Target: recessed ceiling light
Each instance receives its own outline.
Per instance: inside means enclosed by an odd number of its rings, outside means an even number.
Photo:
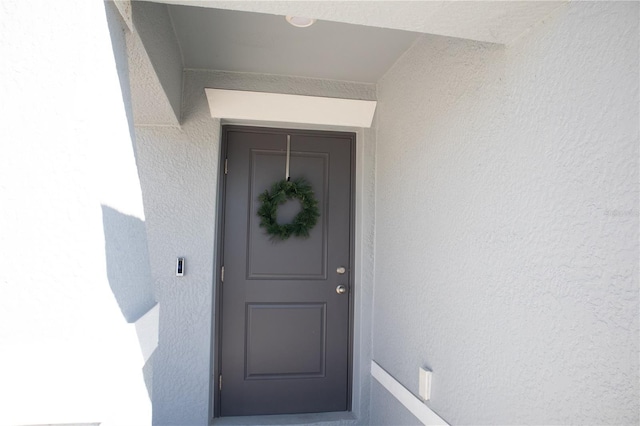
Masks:
[[[310,26],[316,22],[316,19],[308,18],[304,17],[290,16],[286,16],[286,20],[292,25],[296,27],[304,28]]]

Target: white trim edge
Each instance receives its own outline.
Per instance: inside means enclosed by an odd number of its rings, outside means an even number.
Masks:
[[[447,425],[449,424],[445,421],[401,384],[374,361],[372,359],[371,364],[371,373],[374,378],[402,404],[409,411],[425,425]]]
[[[313,124],[370,128],[377,103],[373,101],[296,95],[285,94],[204,88],[212,118],[231,119],[247,119],[265,121]]]

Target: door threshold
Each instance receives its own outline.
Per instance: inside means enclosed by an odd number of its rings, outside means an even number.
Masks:
[[[289,426],[304,425],[344,426],[357,424],[357,420],[355,416],[352,412],[328,412],[324,413],[309,413],[297,414],[275,415],[244,416],[240,417],[223,417],[213,419],[212,426],[222,426],[243,425],[247,426],[254,425],[285,425]]]

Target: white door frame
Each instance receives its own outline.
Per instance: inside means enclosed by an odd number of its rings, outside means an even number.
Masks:
[[[268,98],[276,104],[267,105],[262,104],[260,108],[253,107],[256,98],[246,94],[257,92],[227,91],[236,93],[225,93],[225,102],[218,102],[221,91],[217,89],[205,89],[212,118],[220,120],[220,124],[234,124],[297,129],[347,131],[356,133],[354,238],[355,242],[353,263],[354,267],[353,343],[351,413],[317,413],[318,420],[328,421],[355,418],[362,421],[369,418],[369,393],[371,381],[370,368],[372,347],[371,336],[371,318],[373,299],[373,247],[367,244],[373,234],[375,185],[374,181],[375,153],[375,135],[371,127],[376,105],[376,101],[365,101],[280,94],[269,94]],[[339,108],[341,112],[337,117],[332,112]],[[209,418],[213,418],[213,410],[211,406]],[[307,98],[321,99],[318,103]],[[279,421],[273,415],[271,421]],[[213,396],[209,399],[213,404]]]

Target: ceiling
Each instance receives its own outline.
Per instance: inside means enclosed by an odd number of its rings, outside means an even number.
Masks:
[[[470,1],[446,0],[296,0],[151,0],[157,3],[164,3],[253,12],[284,16],[288,15],[313,17],[321,20],[364,25],[372,27],[389,28],[509,45],[533,27],[546,19],[550,15],[568,4],[568,0],[507,1],[501,0]]]
[[[291,25],[280,15],[180,5],[169,5],[169,11],[183,57],[184,68],[285,75],[335,80],[376,83],[396,61],[412,44],[420,34],[416,32],[320,20],[309,28],[298,28]]]
[[[126,38],[129,58],[135,65],[130,67],[132,98],[134,102],[134,119],[137,125],[179,125],[182,87],[183,68],[280,75],[357,82],[373,87],[415,40],[425,34],[501,44],[509,46],[568,4],[566,0],[554,1],[524,1],[338,0],[159,0],[141,1],[128,0],[115,2],[126,23],[133,32]],[[319,19],[316,24],[306,29],[295,28],[286,23],[284,15],[305,16]]]

